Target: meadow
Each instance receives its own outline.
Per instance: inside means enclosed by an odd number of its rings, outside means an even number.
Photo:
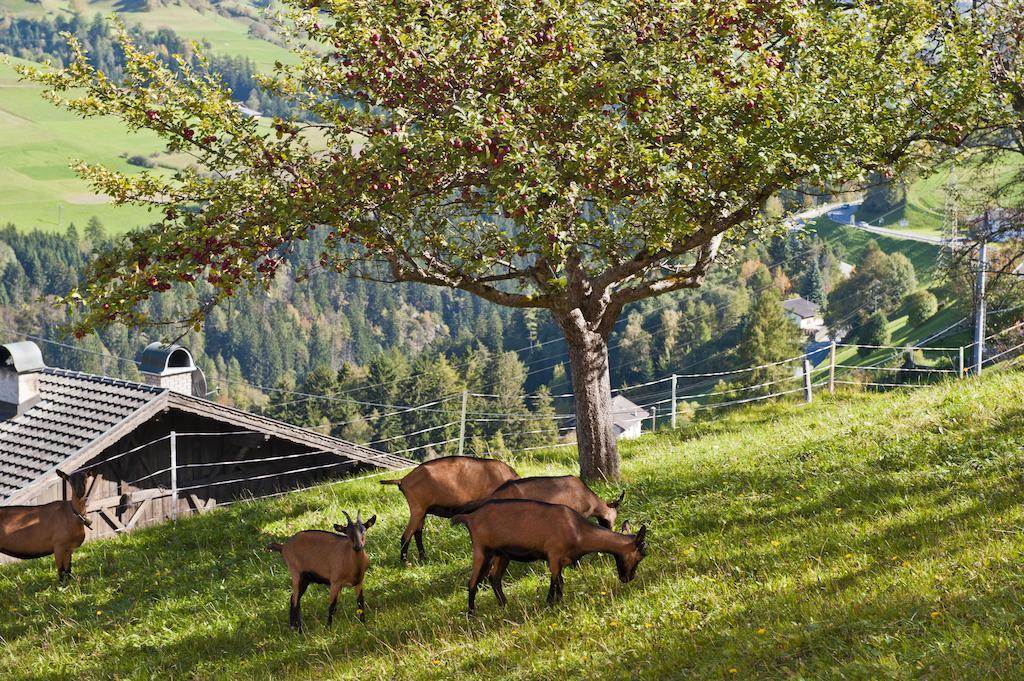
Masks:
[[[19,82],[13,66],[21,61],[12,59],[10,64],[0,61],[0,224],[13,223],[23,229],[59,230],[74,222],[81,231],[91,216],[96,216],[114,233],[152,221],[146,209],[134,206],[115,207],[93,193],[86,182],[80,179],[69,167],[73,158],[103,164],[116,170],[137,171],[142,169],[127,164],[127,157],[137,154],[147,156],[164,148],[153,133],[128,134],[116,120],[99,118],[81,119],[42,99],[40,86]]]
[[[426,532],[427,564],[398,565],[398,539],[407,515],[401,494],[372,478],[324,485],[271,500],[254,501],[84,546],[76,555],[74,583],[60,587],[47,560],[0,566],[0,667],[10,679],[157,678],[630,678],[972,679],[1015,678],[1024,663],[1024,618],[1019,567],[1024,549],[1024,510],[1020,505],[1024,456],[1024,374],[1009,370],[970,380],[887,394],[842,393],[807,404],[783,403],[735,411],[623,444],[623,483],[597,487],[604,496],[627,490],[620,518],[649,524],[650,552],[633,583],[619,584],[611,558],[590,556],[566,573],[564,603],[545,608],[546,567],[513,565],[505,584],[511,605],[501,611],[488,590],[479,594],[477,619],[464,616],[470,553],[466,529],[429,518]],[[313,586],[303,600],[306,634],[296,635],[287,626],[288,576],[280,556],[264,550],[268,542],[308,527],[330,528],[344,510],[377,513],[380,521],[368,534],[367,625],[356,622],[352,591],[343,591],[333,629],[325,628],[326,589]],[[523,474],[573,472],[570,449],[555,449],[511,461]]]

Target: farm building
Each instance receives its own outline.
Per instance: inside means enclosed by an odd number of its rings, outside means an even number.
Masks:
[[[411,461],[276,420],[220,405],[204,398],[206,382],[188,350],[179,346],[150,345],[143,354],[141,366],[145,384],[46,367],[39,348],[29,341],[0,346],[0,505],[39,504],[67,497],[64,485],[55,473],[57,468],[66,472],[85,469],[96,474],[90,489],[87,514],[92,523],[86,539],[114,534],[250,496],[261,496],[350,473],[408,467]]]

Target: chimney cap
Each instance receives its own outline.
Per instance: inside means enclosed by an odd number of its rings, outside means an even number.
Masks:
[[[176,344],[166,345],[159,342],[153,342],[148,345],[142,353],[140,370],[144,373],[156,375],[176,374],[194,371],[196,367],[193,357],[188,349]]]
[[[7,369],[12,369],[18,374],[36,373],[42,370],[45,366],[40,349],[33,341],[21,341],[0,345],[0,367]]]

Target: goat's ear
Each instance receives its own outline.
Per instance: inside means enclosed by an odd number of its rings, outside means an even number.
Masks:
[[[623,500],[624,496],[624,489],[615,501],[609,502],[606,504],[611,508],[618,508]]]
[[[624,534],[629,534],[629,521],[627,520],[622,523],[620,532]]]
[[[376,520],[376,516],[374,513],[364,524],[364,528],[369,528],[375,524]]]
[[[59,477],[66,482],[70,483],[71,481],[70,476],[64,472],[60,470],[55,471]]]
[[[347,527],[339,524],[335,524],[333,525],[335,532],[343,534],[347,532]]]
[[[647,528],[644,524],[640,529],[636,536],[635,542],[638,548],[642,550],[646,548],[646,538]]]

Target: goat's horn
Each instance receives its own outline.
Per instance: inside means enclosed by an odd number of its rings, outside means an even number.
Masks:
[[[361,511],[357,510],[357,515],[356,522],[357,526],[362,524],[361,517]]]
[[[342,512],[346,519],[348,525],[352,525],[352,520],[348,513],[347,512],[343,510]]]

